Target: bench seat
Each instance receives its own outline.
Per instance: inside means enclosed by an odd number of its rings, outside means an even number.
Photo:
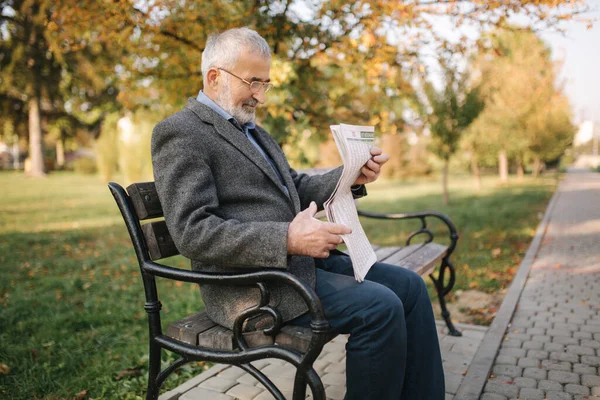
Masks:
[[[198,312],[170,324],[167,329],[167,336],[189,344],[213,349],[226,350],[232,350],[236,348],[233,332],[211,321],[205,312]],[[396,265],[402,268],[407,268],[424,277],[430,274],[446,254],[448,247],[435,243],[424,243],[401,247],[381,247],[373,245],[378,261]],[[283,327],[280,333],[274,338],[265,334],[261,331],[247,332],[243,334],[247,344],[251,347],[256,347],[275,344],[288,347],[302,352],[307,350],[311,335],[310,328],[289,325]],[[332,333],[329,341],[337,335]]]

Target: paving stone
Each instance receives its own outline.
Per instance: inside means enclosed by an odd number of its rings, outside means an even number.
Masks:
[[[519,389],[514,383],[507,383],[492,381],[488,381],[485,387],[485,391],[502,395],[508,397],[517,397]]]
[[[538,389],[532,388],[522,388],[519,393],[519,399],[541,400],[544,400],[545,396],[543,391]]]
[[[564,350],[565,346],[563,344],[551,342],[546,342],[548,343],[544,343],[544,350],[548,352],[564,352]]]
[[[586,386],[581,385],[577,384],[566,384],[565,387],[565,392],[573,394],[589,395],[590,393],[590,389]]]
[[[544,335],[546,334],[546,330],[545,328],[541,328],[533,327],[527,329],[527,333],[533,335]]]
[[[519,359],[517,365],[520,367],[537,367],[541,364],[539,359],[524,357],[526,358],[523,358]]]
[[[580,332],[596,333],[600,333],[600,325],[582,325],[584,326],[580,326]]]
[[[331,385],[345,385],[346,383],[346,375],[341,373],[325,373],[321,378],[324,384]]]
[[[264,391],[263,389],[255,386],[243,384],[238,384],[229,389],[226,393],[234,398],[241,400],[249,400],[253,399],[257,396]]]
[[[533,368],[529,367],[531,368],[524,368],[523,373],[523,377],[527,377],[532,378],[537,380],[541,380],[546,379],[547,375],[547,371],[545,369],[539,368]]]
[[[580,374],[592,374],[592,375],[596,374],[596,369],[595,367],[583,364],[574,364],[573,367],[573,372]]]
[[[517,365],[517,357],[513,356],[498,355],[495,360],[495,364],[498,365]]]
[[[549,355],[549,353],[548,351],[538,350],[528,350],[527,353],[527,357],[530,358],[538,359],[539,360],[548,359]]]
[[[576,354],[581,355],[589,355],[594,356],[595,352],[593,348],[581,346],[569,345],[566,350],[567,352]]]
[[[465,342],[461,343],[457,343],[452,347],[451,352],[456,353],[468,355],[474,355],[477,350],[479,343],[469,342]]]
[[[568,353],[562,352],[551,352],[549,357],[551,360],[566,361],[574,363],[578,363],[579,361],[579,356],[575,354]]]
[[[568,362],[564,361],[550,360],[542,360],[541,365],[544,369],[551,370],[569,371],[569,373],[572,369],[572,364]]]
[[[596,367],[600,367],[600,357],[583,355],[582,357],[581,355],[581,364],[583,364]]]
[[[183,394],[178,400],[196,400],[200,399],[223,400],[233,400],[234,398],[228,395],[214,391],[201,387],[196,387]]]
[[[572,400],[572,395],[567,393],[555,391],[550,391],[546,392],[546,399],[544,400]]]
[[[600,397],[595,396],[581,395],[574,395],[573,398],[573,400],[600,400]]]
[[[593,334],[589,332],[574,332],[573,335],[574,338],[581,339],[593,339]]]
[[[523,349],[517,348],[503,348],[505,349],[500,349],[499,354],[500,355],[506,356],[523,357],[527,354],[528,351]]]
[[[543,335],[533,335],[531,338],[532,341],[540,342],[544,343],[548,343],[552,341],[552,337]]]
[[[548,371],[548,380],[553,380],[564,384],[571,383],[575,384],[579,384],[580,380],[580,376],[577,374],[571,372],[551,370],[552,371]]]
[[[524,349],[531,350],[540,350],[544,349],[544,344],[543,342],[529,341],[524,341],[522,345],[523,350]]]
[[[507,365],[495,365],[492,370],[493,374],[498,375],[503,375],[508,376],[512,378],[514,378],[521,375],[523,368],[517,366]]]
[[[238,383],[235,380],[219,378],[220,377],[213,377],[200,383],[199,387],[201,387],[212,390],[218,392],[223,393]]]
[[[482,398],[481,396],[480,400],[506,400],[508,399],[506,396],[495,393],[485,392],[487,393],[483,393]]]
[[[600,386],[596,386],[598,387],[594,387],[591,389],[592,395],[596,396],[600,396]]]
[[[579,345],[579,339],[578,339],[571,337],[554,337],[553,340],[554,343],[556,343],[564,345]]]
[[[240,368],[235,367],[231,366],[231,367],[225,369],[217,374],[216,376],[223,379],[226,379],[234,381],[238,378],[245,374],[246,374],[246,372]]]
[[[241,383],[251,385],[256,385],[258,382],[258,380],[248,374],[246,374],[236,379],[238,380],[235,380],[239,383]]]
[[[504,337],[508,339],[508,340],[515,339],[523,341],[527,341],[531,339],[531,335],[527,333],[520,333],[522,332],[517,333],[513,332],[510,332]]]
[[[455,394],[457,391],[464,378],[462,375],[454,374],[450,373],[446,373],[445,376],[445,389],[447,393],[450,393]]]
[[[523,341],[518,339],[507,339],[502,342],[502,348],[521,348],[522,346]]]
[[[538,388],[545,391],[561,391],[563,390],[563,386],[559,383],[554,381],[546,380],[542,380],[538,382]]]
[[[583,339],[582,338],[580,345],[586,347],[588,347],[596,349],[600,349],[600,341],[595,340]]]
[[[522,388],[526,387],[529,388],[536,388],[537,386],[537,381],[532,378],[518,377],[514,379],[515,384],[519,387]]]
[[[324,370],[324,372],[329,373],[345,373],[346,369],[346,365],[343,361],[342,363],[333,363],[328,365]]]
[[[594,375],[582,375],[581,378],[581,384],[589,387],[600,387],[600,376]]]
[[[344,386],[334,385],[326,387],[325,390],[327,399],[338,400],[343,400],[346,393],[345,383]]]
[[[260,370],[270,364],[269,360],[267,359],[262,359],[264,360],[260,360],[252,361],[251,363],[254,367]]]

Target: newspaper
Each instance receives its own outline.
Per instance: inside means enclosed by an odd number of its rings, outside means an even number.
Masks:
[[[351,188],[353,184],[360,175],[360,170],[371,157],[370,150],[374,143],[374,126],[358,126],[341,124],[330,126],[332,133],[343,163],[343,172],[331,196],[324,204],[325,211],[329,221],[346,225],[352,229],[352,234],[342,235],[352,261],[355,277],[358,282],[363,282],[370,268],[378,259],[360,223]]]

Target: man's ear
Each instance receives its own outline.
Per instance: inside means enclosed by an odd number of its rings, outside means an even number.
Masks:
[[[211,68],[207,73],[207,84],[209,88],[215,90],[217,87],[219,82],[220,74],[219,70],[215,68]]]

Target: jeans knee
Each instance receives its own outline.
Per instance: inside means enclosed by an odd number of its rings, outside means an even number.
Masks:
[[[369,312],[375,322],[375,323],[385,325],[403,323],[404,317],[404,306],[401,300],[391,290],[385,289],[387,290],[382,290],[375,296],[373,298],[369,305]]]

